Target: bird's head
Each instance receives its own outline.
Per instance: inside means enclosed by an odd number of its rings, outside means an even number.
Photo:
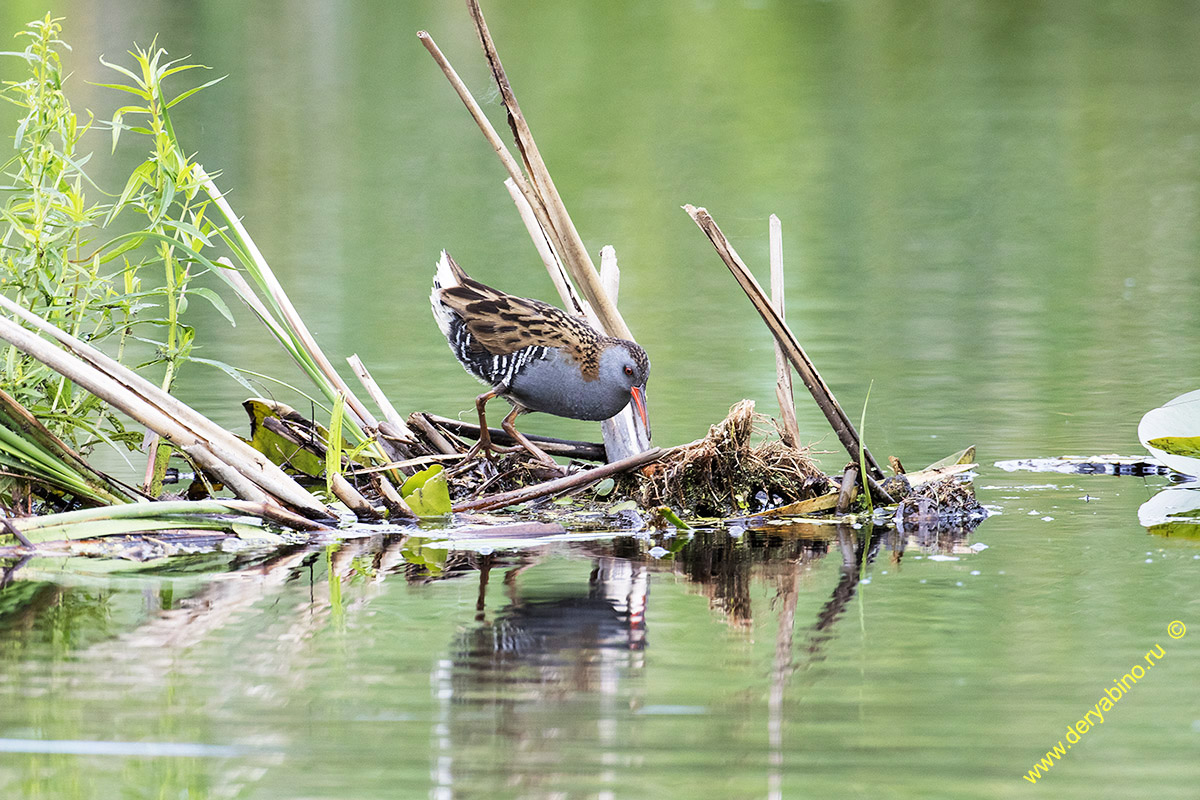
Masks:
[[[650,430],[646,409],[646,388],[651,364],[644,349],[634,342],[619,339],[613,341],[612,345],[606,349],[600,360],[600,374],[606,384],[621,387],[621,391],[627,395],[627,401],[631,399],[638,417],[641,421],[649,440]]]

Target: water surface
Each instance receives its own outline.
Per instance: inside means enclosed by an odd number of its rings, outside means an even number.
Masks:
[[[1165,479],[1001,472],[994,461],[1068,453],[1135,452],[1141,413],[1195,387],[1200,299],[1200,9],[1192,3],[671,2],[650,4],[490,2],[485,9],[524,110],[589,249],[614,244],[622,267],[621,309],[653,360],[650,407],[657,444],[695,439],[744,396],[774,406],[772,342],[706,240],[679,206],[705,205],[764,281],[768,214],[784,220],[789,321],[843,405],[856,420],[872,381],[865,437],[877,456],[898,455],[911,469],[976,443],[979,498],[999,513],[965,535],[875,533],[861,575],[863,529],[708,530],[671,555],[649,555],[672,540],[608,537],[523,551],[424,553],[384,535],[268,553],[210,554],[149,566],[43,561],[23,565],[0,595],[0,794],[18,797],[1008,797],[1030,788],[1022,777],[1145,652],[1160,644],[1166,656],[1041,779],[1054,797],[1191,797],[1200,774],[1198,539],[1148,535],[1136,515]],[[434,261],[443,247],[477,278],[529,296],[553,296],[501,183],[503,172],[413,34],[429,29],[502,129],[504,119],[461,7],[431,2],[289,5],[50,2],[65,19],[72,102],[106,118],[123,98],[89,83],[112,80],[97,63],[151,38],[230,77],[175,109],[176,129],[221,184],[333,360],[358,352],[399,408],[459,415],[478,391],[441,342],[426,305]],[[236,330],[193,303],[203,355],[300,381],[280,351],[240,308]],[[180,395],[227,426],[242,427],[243,388],[196,365],[183,371]],[[142,156],[129,138],[113,158],[98,131],[91,168],[114,191]],[[800,426],[831,472],[844,462],[818,411],[801,401]],[[528,431],[592,439],[595,426],[532,416]],[[0,7],[0,29],[13,31],[46,8],[21,0]],[[1170,640],[1173,619],[1195,632]]]

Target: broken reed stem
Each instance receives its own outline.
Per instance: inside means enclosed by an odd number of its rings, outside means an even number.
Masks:
[[[631,402],[616,415],[600,423],[608,461],[620,460],[646,450],[650,447],[650,433],[642,425],[634,411],[634,407]],[[601,250],[601,278],[602,290],[615,306],[619,292],[620,273],[615,250],[611,245],[605,245]]]
[[[836,513],[841,514],[845,514],[849,509],[851,503],[857,495],[857,484],[859,468],[853,465],[848,465],[845,469],[840,486],[836,508]]]
[[[550,223],[547,232],[556,242],[565,266],[594,310],[606,334],[629,340],[634,338],[614,304],[603,292],[598,274],[546,166],[514,94],[477,0],[467,0],[467,6],[508,114],[510,126],[516,139],[538,199],[543,206]],[[536,208],[538,204],[531,199],[531,204]]]
[[[333,474],[330,480],[331,488],[336,497],[351,510],[359,521],[376,521],[382,518],[381,514],[375,509],[341,473],[337,472]]]
[[[600,277],[602,289],[607,297],[614,305],[618,304],[620,277],[620,271],[617,260],[615,249],[612,245],[604,245],[601,250],[601,258]]]
[[[453,506],[454,512],[483,510],[521,503],[585,486],[613,475],[642,466],[661,457],[665,451],[661,448],[654,448],[621,460],[612,462],[605,465],[532,486],[479,498]]]
[[[365,365],[357,354],[351,354],[346,360],[364,388],[380,410],[385,420],[402,432],[411,433],[407,424],[391,403],[367,369]]]
[[[591,310],[576,293],[562,264],[529,202],[521,192],[514,180],[510,177],[504,182],[532,241],[558,293],[564,308],[573,310],[576,314],[587,317],[590,323],[598,327],[598,321]]]
[[[782,347],[853,461],[858,462],[861,443],[857,432],[793,334],[776,312],[750,271],[743,262],[707,210],[687,204],[683,207],[710,240],[722,259]],[[873,474],[864,476],[879,497],[888,497],[875,481],[884,477],[874,457],[864,448],[865,458]],[[895,502],[889,499],[883,502]]]
[[[549,454],[571,458],[577,458],[593,461],[602,462],[606,460],[606,451],[604,445],[595,443],[560,439],[530,434],[525,436]],[[428,414],[423,414],[427,421],[447,429],[454,434],[477,440],[479,436],[479,424]],[[512,445],[517,444],[515,440],[501,429],[488,428],[492,441],[501,445]]]
[[[777,374],[776,392],[781,411],[782,435],[784,443],[792,447],[799,446],[799,433],[795,410],[791,368],[780,342],[776,338],[774,345]],[[771,301],[781,321],[786,324],[783,253],[781,222],[773,213],[769,218],[769,240],[771,279]]]
[[[430,420],[430,415],[420,412],[410,415],[410,420],[419,428],[433,447],[445,455],[461,455],[462,451],[457,448],[448,440],[442,434]]]
[[[385,505],[394,517],[402,517],[414,521],[419,519],[393,485],[382,475],[374,473],[376,479],[374,483],[379,491]]]
[[[39,331],[46,333],[65,347],[64,351],[5,317],[0,317],[0,337],[69,378],[187,452],[189,446],[203,468],[220,467],[216,462],[223,460],[260,488],[278,499],[319,518],[329,518],[329,512],[314,497],[263,455],[188,406],[101,352],[37,317],[1,295],[0,306]],[[218,448],[230,456],[223,459],[216,455]],[[266,498],[249,496],[245,499],[261,500]]]

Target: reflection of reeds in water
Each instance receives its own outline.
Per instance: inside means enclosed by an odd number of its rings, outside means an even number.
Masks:
[[[733,538],[724,530],[698,534],[674,559],[675,571],[681,573],[709,599],[710,608],[720,612],[733,627],[749,630],[753,623],[754,611],[751,599],[751,589],[756,582],[762,581],[782,587],[791,585],[796,577],[810,574],[812,567],[828,553],[829,541],[824,535],[819,538],[796,538],[775,536],[761,531],[747,531],[743,537]]]

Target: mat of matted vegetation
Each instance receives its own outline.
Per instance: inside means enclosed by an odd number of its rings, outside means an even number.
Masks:
[[[768,417],[754,412],[754,401],[744,400],[734,406],[726,418],[712,427],[704,438],[668,451],[663,458],[640,471],[636,486],[625,487],[641,504],[648,507],[666,505],[688,516],[725,517],[757,512],[815,497],[829,492],[835,487],[809,456],[807,449],[792,447],[770,436],[772,423]],[[752,442],[757,434],[768,434],[758,445]]]

